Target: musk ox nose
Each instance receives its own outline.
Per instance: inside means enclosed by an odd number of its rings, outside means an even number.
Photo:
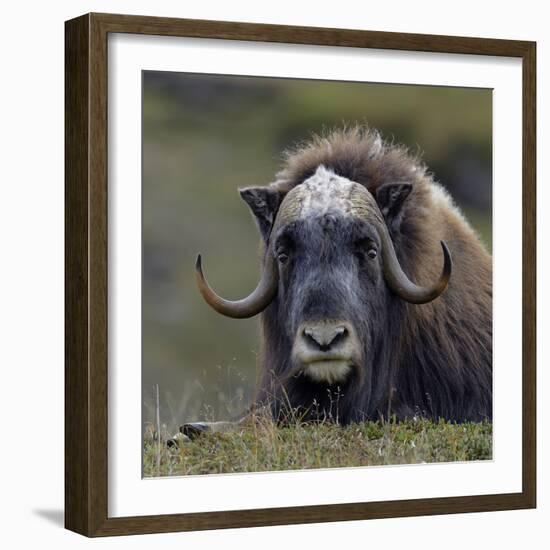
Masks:
[[[324,323],[320,325],[315,325],[305,326],[302,331],[301,336],[304,347],[308,348],[313,351],[329,352],[337,350],[339,347],[343,347],[349,337],[349,330],[345,325],[341,324]]]
[[[294,372],[305,376],[315,383],[339,384],[345,382],[356,367],[361,364],[361,347],[355,330],[352,324],[341,320],[320,320],[305,322],[298,328],[292,350],[292,356]]]

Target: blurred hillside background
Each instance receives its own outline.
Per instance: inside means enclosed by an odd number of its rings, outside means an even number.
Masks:
[[[268,184],[281,166],[281,151],[317,132],[346,123],[366,123],[380,130],[384,138],[405,144],[414,152],[420,152],[436,179],[447,188],[491,251],[492,159],[492,90],[459,88],[204,75],[144,71],[143,76],[143,362],[142,382],[144,422],[154,421],[156,383],[159,387],[161,420],[170,432],[186,421],[227,419],[242,412],[250,404],[257,382],[258,320],[232,320],[218,315],[203,302],[194,283],[194,264],[197,253],[202,252],[205,272],[213,287],[227,298],[241,298],[255,287],[259,277],[258,234],[248,208],[237,193],[237,187]]]

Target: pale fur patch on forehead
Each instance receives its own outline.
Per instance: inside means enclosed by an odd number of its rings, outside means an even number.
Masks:
[[[302,200],[300,213],[300,217],[308,217],[312,215],[321,215],[330,211],[336,211],[342,214],[350,214],[353,209],[353,191],[357,184],[343,177],[337,175],[322,165],[317,168],[315,174],[301,184],[298,189],[298,193]]]
[[[347,216],[367,217],[371,216],[380,217],[379,211],[374,198],[365,187],[344,177],[340,176],[320,165],[312,176],[291,190],[284,199],[277,217],[279,224],[285,223],[295,220],[321,216],[328,213],[332,213]]]

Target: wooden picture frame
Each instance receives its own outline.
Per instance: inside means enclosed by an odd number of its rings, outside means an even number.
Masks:
[[[66,267],[65,445],[65,527],[87,536],[100,536],[322,522],[530,508],[536,507],[536,302],[536,155],[535,138],[536,80],[536,47],[535,42],[428,35],[147,17],[105,14],[88,14],[66,22],[65,33],[66,116],[65,205]],[[107,401],[108,359],[107,336],[108,311],[107,116],[107,38],[109,33],[126,33],[166,36],[333,46],[513,57],[521,59],[523,76],[522,192],[523,196],[523,305],[522,424],[523,428],[522,469],[522,491],[517,493],[391,501],[129,517],[108,517],[108,412]]]

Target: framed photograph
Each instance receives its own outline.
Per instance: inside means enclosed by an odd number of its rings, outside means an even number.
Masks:
[[[535,98],[536,46],[533,42],[101,14],[89,14],[66,22],[66,527],[87,537],[530,508],[536,507],[535,300]]]

